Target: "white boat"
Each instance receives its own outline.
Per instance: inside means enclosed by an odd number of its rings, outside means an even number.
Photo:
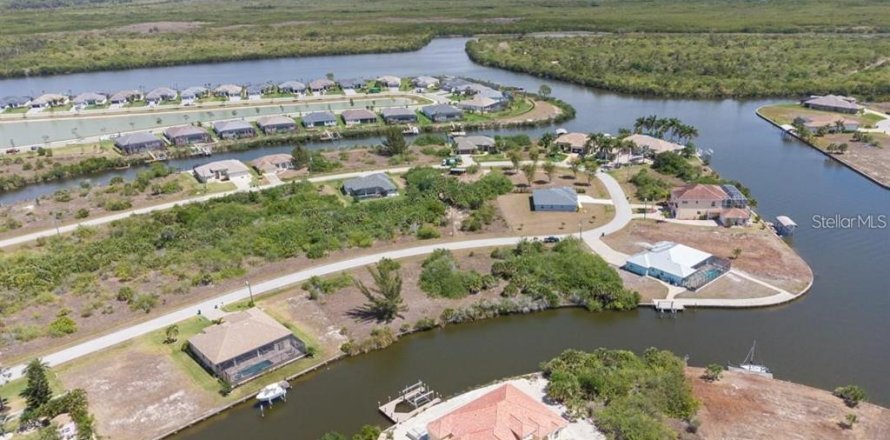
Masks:
[[[270,403],[275,400],[285,397],[287,393],[287,389],[278,383],[274,383],[265,387],[256,395],[256,399],[262,402]]]
[[[755,374],[770,378],[773,378],[773,374],[769,368],[762,364],[757,362],[755,358],[756,345],[756,341],[755,341],[744,361],[739,366],[729,365],[727,370],[732,371]]]

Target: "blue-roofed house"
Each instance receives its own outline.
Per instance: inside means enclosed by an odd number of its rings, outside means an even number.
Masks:
[[[361,199],[390,196],[397,194],[397,188],[385,173],[376,173],[371,175],[350,179],[344,182],[343,187],[343,193],[357,199]]]
[[[579,208],[579,204],[577,192],[573,188],[567,187],[557,187],[553,188],[546,188],[534,190],[532,195],[534,211],[545,211],[576,212]]]
[[[150,104],[159,104],[166,101],[172,101],[176,99],[178,95],[177,91],[171,88],[167,87],[159,87],[148,92],[145,96],[145,101]]]
[[[362,79],[342,79],[337,81],[342,90],[363,90],[366,86],[366,80]]]
[[[453,106],[446,104],[436,104],[424,107],[420,111],[433,122],[443,122],[462,119],[464,113],[459,109]]]
[[[386,123],[396,123],[417,122],[417,117],[416,113],[413,109],[403,108],[386,108],[381,111],[381,115]]]
[[[278,85],[279,92],[290,93],[296,95],[301,95],[305,92],[307,88],[305,84],[301,82],[295,81],[287,81]]]
[[[241,120],[232,120],[228,121],[219,121],[213,123],[214,130],[221,139],[237,139],[257,136],[256,135],[256,131],[251,123]]]
[[[164,148],[164,142],[153,134],[148,132],[138,132],[129,134],[122,135],[116,138],[114,142],[115,146],[125,155],[140,153],[145,151],[156,150]]]
[[[322,112],[314,112],[302,116],[301,121],[304,127],[320,127],[337,126],[337,117],[331,112],[324,111]]]

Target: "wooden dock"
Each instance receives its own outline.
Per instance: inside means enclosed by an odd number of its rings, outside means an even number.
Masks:
[[[378,404],[379,411],[394,423],[400,423],[413,417],[423,411],[441,402],[441,398],[438,393],[429,388],[425,383],[420,381],[407,387],[400,391],[397,397],[393,399],[389,399],[386,403]],[[404,403],[410,408],[410,411],[401,411],[398,407]]]

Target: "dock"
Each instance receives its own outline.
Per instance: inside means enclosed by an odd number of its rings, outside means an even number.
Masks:
[[[685,308],[682,303],[678,303],[672,300],[655,300],[654,305],[657,312],[664,313],[675,313],[683,311]]]
[[[380,404],[378,401],[378,410],[394,423],[400,423],[413,417],[423,411],[441,402],[441,396],[422,381],[418,382],[401,390],[396,398],[390,398],[386,403]]]

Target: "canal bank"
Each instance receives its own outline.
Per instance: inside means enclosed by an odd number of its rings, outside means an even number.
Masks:
[[[821,229],[809,221],[814,215],[869,213],[890,206],[889,193],[798,141],[785,138],[754,115],[756,108],[773,101],[708,101],[651,99],[611,94],[559,82],[474,66],[463,53],[463,39],[440,39],[417,52],[368,56],[326,57],[171,68],[180,78],[203,77],[211,70],[216,78],[236,79],[263,69],[270,77],[291,75],[297,71],[319,76],[350,66],[360,66],[370,74],[420,75],[432,71],[474,77],[535,90],[543,83],[551,87],[553,95],[574,105],[579,117],[563,124],[568,131],[617,133],[618,128],[631,126],[636,117],[649,114],[678,118],[701,129],[697,145],[716,151],[710,163],[722,176],[746,182],[759,201],[758,211],[768,219],[784,213],[802,224],[791,243],[813,268],[816,279],[808,296],[784,306],[745,311],[694,310],[674,319],[658,319],[652,310],[596,314],[570,309],[504,317],[407,336],[386,350],[346,359],[295,380],[287,403],[261,419],[250,407],[239,407],[173,437],[193,439],[240,439],[254,437],[316,440],[325,431],[353,432],[366,423],[385,424],[376,411],[376,402],[418,378],[447,395],[499,378],[535,370],[539,363],[570,347],[592,349],[601,346],[642,350],[649,346],[665,347],[679,354],[690,354],[692,364],[739,362],[755,338],[767,364],[782,378],[826,389],[852,382],[864,387],[873,401],[885,404],[890,400],[890,388],[885,373],[890,356],[880,335],[890,332],[884,311],[890,306],[883,274],[890,235],[886,229]],[[38,80],[88,84],[128,84],[134,78],[170,74],[168,69],[146,69],[140,72],[110,72],[28,80],[34,86]],[[17,83],[0,82],[0,91],[9,92]],[[52,82],[39,84],[42,89],[54,89]],[[530,136],[542,130],[529,129]]]
[[[761,111],[762,106],[755,110],[757,116],[779,129],[782,134],[788,136],[792,137],[805,144],[829,158],[836,161],[869,180],[885,189],[890,190],[890,183],[875,176],[863,170],[855,164],[845,160],[842,154],[833,154],[821,148],[800,136],[795,131],[787,130],[781,124],[763,115]]]

